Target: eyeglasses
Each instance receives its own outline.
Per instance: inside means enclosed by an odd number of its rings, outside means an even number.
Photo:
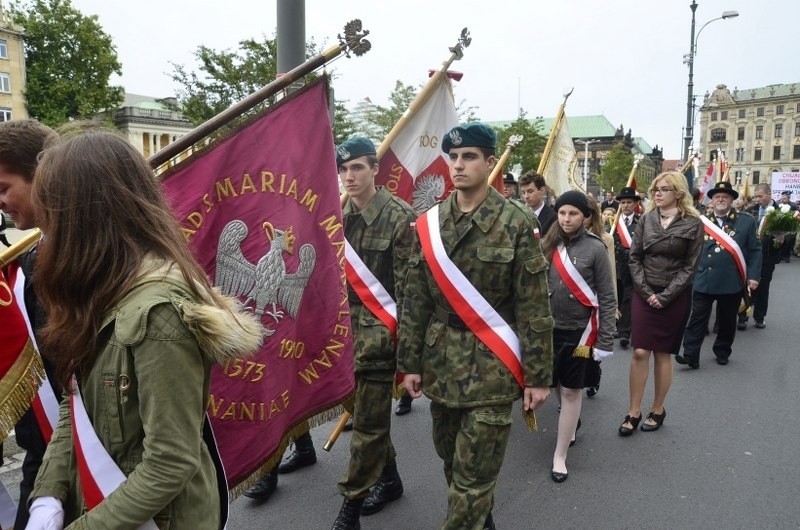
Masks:
[[[667,193],[672,192],[675,190],[673,188],[665,187],[660,187],[658,188],[654,188],[653,192],[656,193]]]

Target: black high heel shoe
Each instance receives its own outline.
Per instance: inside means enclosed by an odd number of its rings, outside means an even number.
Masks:
[[[625,420],[618,430],[619,435],[625,437],[630,436],[637,428],[642,418],[641,412],[638,417],[634,417],[626,414]],[[632,427],[631,428],[625,427],[625,423],[630,423]]]
[[[657,414],[652,411],[648,414],[646,418],[655,422],[654,424],[642,423],[640,429],[644,432],[650,432],[658,430],[662,425],[666,416],[666,409],[664,408],[661,414]]]

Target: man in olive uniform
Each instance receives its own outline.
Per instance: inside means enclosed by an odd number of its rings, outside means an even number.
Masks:
[[[730,182],[722,181],[707,192],[713,206],[713,212],[704,216],[705,239],[693,285],[692,302],[692,311],[684,336],[684,354],[676,356],[676,362],[689,366],[694,369],[699,368],[700,351],[708,325],[713,302],[717,301],[717,316],[718,328],[713,350],[718,364],[726,365],[731,354],[737,325],[737,312],[745,289],[756,290],[761,276],[762,253],[755,219],[749,214],[736,212],[731,206],[734,199],[738,197]],[[735,246],[728,244],[722,234],[726,234]]]
[[[392,391],[395,381],[397,359],[395,338],[387,325],[373,310],[368,296],[354,287],[351,277],[352,271],[348,271],[348,287],[355,352],[356,387],[351,444],[351,458],[347,472],[337,486],[345,500],[333,526],[334,530],[360,529],[359,514],[369,515],[380,511],[387,502],[394,501],[402,495],[403,487],[395,461],[396,453],[390,437]],[[383,187],[376,188],[374,178],[379,173],[375,145],[368,138],[353,136],[336,149],[338,171],[342,185],[349,197],[343,209],[344,232],[347,243],[369,271],[358,274],[358,278],[366,284],[373,282],[371,290],[379,289],[396,302],[396,311],[402,307],[403,289],[413,234],[414,210]],[[351,269],[358,269],[357,264],[348,259]]]
[[[398,369],[405,374],[404,385],[413,398],[424,393],[431,401],[434,446],[444,465],[444,473],[449,488],[447,516],[441,528],[449,530],[476,530],[495,527],[491,516],[494,489],[504,456],[511,426],[513,402],[524,396],[523,408],[531,412],[546,400],[552,380],[552,319],[549,306],[545,259],[533,231],[537,225],[528,207],[505,198],[488,185],[488,177],[495,163],[495,133],[490,127],[477,122],[457,126],[444,136],[442,148],[448,154],[454,190],[447,199],[416,220],[416,233],[404,293],[405,300],[400,322]],[[502,360],[495,353],[503,351],[472,318],[464,320],[484,301],[490,310],[475,314],[489,329],[503,333],[513,355]],[[453,280],[467,293],[470,287],[476,290],[460,302],[447,282]],[[433,268],[428,243],[438,243],[446,256],[436,255]],[[443,280],[440,271],[449,270]]]

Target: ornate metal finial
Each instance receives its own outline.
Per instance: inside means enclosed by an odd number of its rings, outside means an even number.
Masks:
[[[371,49],[371,45],[370,41],[364,38],[369,34],[369,30],[362,30],[362,23],[360,19],[353,19],[344,26],[344,37],[341,33],[337,35],[341,46],[346,57],[350,58],[350,52],[357,56],[362,56]]]
[[[644,155],[640,153],[637,153],[634,157],[634,166],[636,166],[644,159]]]
[[[457,44],[449,49],[454,56],[455,60],[460,60],[463,56],[463,49],[470,46],[472,40],[470,36],[469,30],[465,26],[462,30]]]
[[[523,139],[523,135],[511,135],[507,143],[507,147],[513,150],[515,148],[520,144]]]

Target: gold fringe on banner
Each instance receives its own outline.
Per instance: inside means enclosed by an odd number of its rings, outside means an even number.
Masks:
[[[531,410],[525,411],[523,408],[522,415],[524,420],[527,426],[529,431],[534,432],[538,431],[538,426],[535,411]]]
[[[578,345],[575,349],[572,355],[573,357],[580,358],[591,359],[591,347],[584,345]]]
[[[22,416],[30,408],[31,403],[43,381],[45,373],[42,360],[29,339],[14,363],[0,381],[0,441],[4,440]]]

